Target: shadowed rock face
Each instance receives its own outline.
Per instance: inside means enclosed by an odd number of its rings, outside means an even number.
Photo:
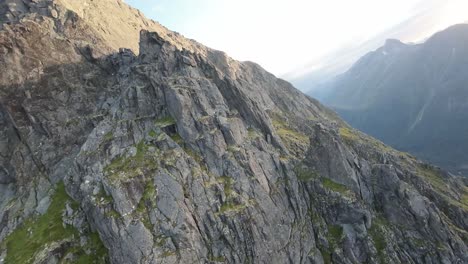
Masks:
[[[61,3],[48,1],[60,13],[40,13],[29,10],[20,21],[14,20],[0,31],[0,125],[0,257],[7,263],[53,263],[59,261],[109,261],[113,263],[391,263],[463,263],[467,261],[467,185],[461,180],[420,162],[348,127],[330,111],[255,64],[236,62],[217,50],[180,48],[162,33],[141,31],[138,55],[127,49],[116,51],[85,17],[66,9]]]
[[[466,73],[468,66],[468,25],[461,23],[435,35],[424,44],[416,45],[407,45],[395,40],[388,41],[385,46],[365,56],[349,71],[336,79],[331,86],[329,95],[323,101],[337,110],[343,118],[353,126],[380,139],[385,143],[434,163],[458,174],[468,175],[468,141],[466,136],[468,132],[468,94],[466,86],[468,81]]]

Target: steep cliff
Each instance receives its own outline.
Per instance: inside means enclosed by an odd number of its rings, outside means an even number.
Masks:
[[[111,17],[129,17],[136,13],[120,1],[38,1],[7,1],[1,9],[2,27],[0,34],[0,194],[0,263],[217,263],[467,263],[468,193],[466,182],[418,161],[350,128],[330,111],[255,64],[234,61],[221,52],[209,49],[157,26],[153,28],[135,25],[134,32],[141,31],[138,50],[116,49],[126,43],[106,29],[106,10],[113,10]],[[93,12],[104,15],[100,23],[80,11],[85,5],[94,5]],[[158,25],[139,16],[143,24]]]

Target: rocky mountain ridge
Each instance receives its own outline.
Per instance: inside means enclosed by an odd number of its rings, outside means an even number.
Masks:
[[[180,37],[180,43],[173,39],[174,33],[141,28],[138,52],[127,49],[116,50],[119,44],[96,26],[96,22],[77,10],[87,4],[97,4],[93,12],[107,12],[103,7],[114,8],[113,17],[129,17],[124,3],[120,1],[24,1],[24,13],[13,17],[3,10],[0,37],[0,128],[0,262],[11,263],[344,263],[467,263],[468,187],[463,180],[416,160],[350,128],[331,111],[299,92],[287,82],[276,78],[254,63],[238,63],[225,55]]]
[[[414,45],[404,44],[396,40],[390,41],[384,46],[374,52],[369,53],[356,63],[350,71],[336,78],[328,88],[328,94],[323,101],[332,107],[348,122],[354,127],[363,131],[402,151],[407,151],[417,156],[447,169],[454,173],[463,175],[468,173],[468,155],[466,151],[468,144],[466,136],[468,132],[467,100],[468,94],[466,87],[467,80],[465,72],[468,66],[468,50],[466,46],[468,39],[468,24],[460,24],[449,28],[428,39],[425,43]]]

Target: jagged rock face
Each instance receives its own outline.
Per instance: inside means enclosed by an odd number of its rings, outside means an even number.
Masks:
[[[468,66],[468,25],[463,24],[453,26],[433,36],[424,43],[416,45],[407,45],[395,40],[390,40],[381,48],[364,56],[350,70],[333,81],[328,89],[328,94],[323,101],[332,107],[347,121],[354,127],[380,139],[384,142],[403,151],[407,151],[417,156],[447,169],[456,174],[468,175],[468,141],[466,137],[468,130],[468,118],[466,114],[468,109],[467,76],[465,72]]]
[[[174,45],[180,49],[184,48],[191,51],[205,54],[210,51],[206,47],[192,40],[187,39],[175,32],[170,31],[158,23],[147,19],[137,10],[132,8],[124,3],[120,0],[102,0],[98,1],[88,0],[5,0],[0,3],[0,18],[2,22],[0,28],[3,28],[3,24],[15,23],[24,18],[34,18],[40,20],[45,16],[64,21],[66,16],[75,16],[85,20],[88,27],[94,31],[92,35],[100,36],[101,41],[114,50],[124,47],[130,49],[136,54],[139,50],[139,33],[141,29],[144,29],[156,32]]]
[[[68,10],[67,16],[29,13],[20,21],[4,26],[0,33],[1,72],[0,141],[0,258],[7,263],[55,263],[60,261],[107,260],[113,263],[354,263],[467,263],[467,185],[459,179],[437,170],[349,128],[330,111],[253,63],[239,63],[218,52],[205,48],[205,52],[180,48],[162,34],[146,31],[141,32],[138,57],[130,50],[116,51],[85,17]],[[66,7],[49,1],[58,9]]]

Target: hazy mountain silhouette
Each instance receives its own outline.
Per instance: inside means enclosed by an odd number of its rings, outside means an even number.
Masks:
[[[332,52],[325,56],[313,61],[306,65],[282,77],[291,81],[297,87],[301,90],[306,92],[315,98],[320,99],[327,95],[328,88],[334,77],[345,72],[364,55],[382,46],[387,39],[398,39],[404,42],[415,42],[420,43],[436,32],[442,30],[452,24],[443,23],[444,9],[453,4],[449,1],[444,2],[440,1],[428,1],[416,8],[420,10],[413,16],[392,27],[387,29],[365,41],[356,41],[339,49]],[[464,20],[452,22],[461,24]]]
[[[396,40],[388,40],[384,46],[360,59],[349,71],[333,80],[329,85],[329,93],[323,98],[324,102],[338,111],[351,125],[368,133],[399,149],[411,152],[423,158],[456,172],[468,172],[468,166],[468,38],[468,24],[456,25],[436,34],[424,43],[416,45],[408,45]]]

